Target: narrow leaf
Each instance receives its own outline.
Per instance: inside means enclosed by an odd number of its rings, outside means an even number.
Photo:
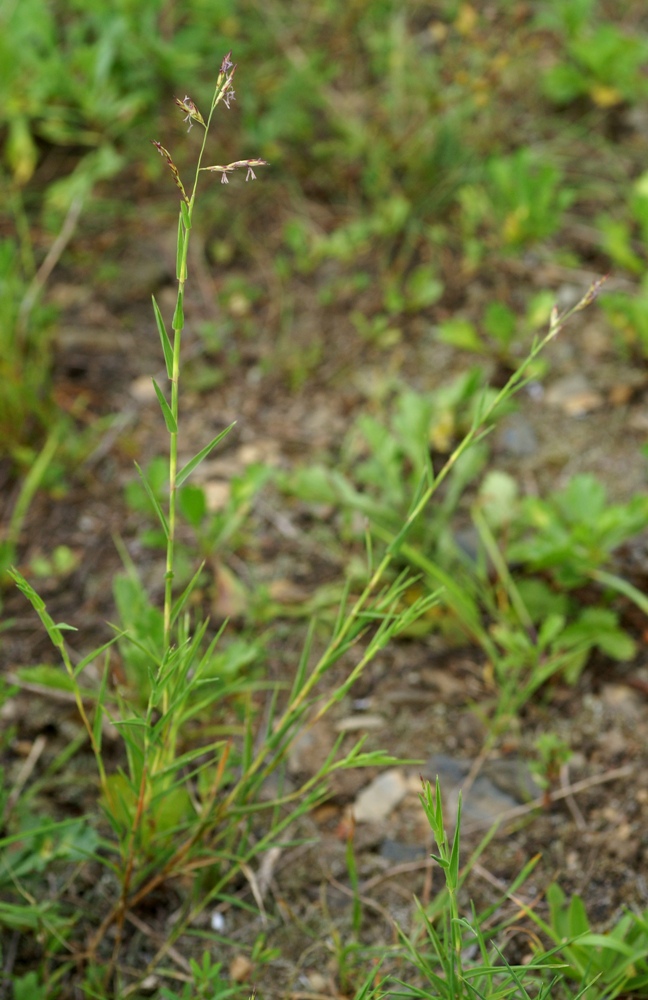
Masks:
[[[178,430],[177,423],[173,414],[161,390],[154,379],[152,379],[155,391],[162,410],[168,432],[171,434],[176,434]]]
[[[174,331],[179,331],[183,329],[184,325],[183,298],[183,293],[181,289],[179,289],[172,324]]]
[[[594,947],[603,948],[614,951],[631,958],[636,958],[642,952],[635,952],[632,947],[625,942],[615,940],[609,934],[593,933],[589,933],[577,938],[573,943],[579,947]]]
[[[176,478],[176,486],[178,487],[182,485],[188,477],[197,467],[210,453],[217,444],[231,431],[235,424],[235,421],[219,434],[181,469]]]
[[[167,521],[163,511],[143,471],[139,465],[135,462],[135,466],[142,481],[143,486],[151,503],[155,510],[164,532],[166,538],[168,539],[169,534]]]
[[[632,584],[614,574],[601,570],[594,570],[591,574],[592,578],[603,585],[611,588],[625,596],[632,601],[646,614],[648,614],[648,598]]]
[[[202,562],[189,583],[174,605],[171,612],[171,623],[174,624],[178,618],[185,606],[198,583],[205,564]]]
[[[49,636],[50,640],[55,647],[63,652],[64,644],[60,629],[61,627],[74,628],[71,626],[57,626],[46,610],[45,603],[20,572],[13,567],[6,571],[18,588],[30,602],[40,619]]]
[[[165,363],[168,377],[171,378],[173,370],[173,349],[167,333],[161,313],[154,296],[152,296],[152,299],[156,322],[160,337],[165,360]]]
[[[180,205],[182,220],[185,230],[191,230],[191,212],[189,207],[183,200]]]
[[[450,859],[448,885],[455,889],[457,888],[459,881],[460,832],[462,805],[462,797],[460,791],[458,799],[456,823]]]
[[[100,655],[108,650],[121,636],[121,634],[115,636],[102,645],[85,656],[74,668],[73,675],[76,678],[82,673],[89,664],[94,662]]]
[[[98,751],[101,751],[103,729],[102,728],[102,722],[104,715],[104,705],[107,687],[107,682],[109,674],[109,670],[108,657],[106,661],[104,668],[95,708],[95,716],[93,722],[93,736],[95,745]]]
[[[178,221],[177,247],[176,262],[176,276],[179,281],[186,281],[186,273],[183,274],[184,267],[183,263],[186,237],[186,232],[181,211]]]

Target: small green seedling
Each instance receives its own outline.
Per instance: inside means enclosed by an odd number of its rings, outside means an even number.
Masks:
[[[636,103],[644,99],[648,91],[644,68],[648,53],[648,45],[645,39],[636,33],[631,34],[611,23],[603,23],[593,27],[587,26],[566,41],[564,55],[561,61],[546,71],[543,82],[544,90],[548,98],[559,105],[569,104],[581,97],[587,97],[599,108],[608,108],[619,105],[623,102]]]
[[[494,157],[486,164],[482,183],[467,185],[459,191],[462,230],[467,240],[477,248],[476,240],[482,240],[484,248],[490,245],[508,252],[548,239],[557,233],[562,223],[564,213],[574,199],[574,192],[565,185],[563,176],[558,167],[541,159],[525,146],[510,155]]]
[[[455,316],[441,322],[435,332],[439,340],[460,349],[484,355],[493,355],[509,368],[514,368],[518,361],[522,345],[528,343],[530,336],[538,333],[548,323],[554,303],[552,294],[545,291],[532,296],[528,303],[524,317],[518,317],[512,309],[503,302],[493,301],[486,306],[480,323],[476,324],[462,316]],[[545,365],[541,358],[531,377],[541,377],[545,369]]]
[[[554,943],[556,953],[565,962],[564,975],[582,986],[579,996],[587,1000],[612,1000],[619,997],[633,996],[640,997],[648,995],[648,914],[627,911],[610,930],[600,934],[593,931],[582,899],[576,894],[568,900],[558,885],[554,884],[548,889],[549,917],[548,923],[541,919],[534,908],[526,912],[536,926]]]

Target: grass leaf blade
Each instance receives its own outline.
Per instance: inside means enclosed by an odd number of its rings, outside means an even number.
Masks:
[[[185,482],[188,477],[197,467],[210,453],[217,444],[231,431],[235,424],[235,421],[219,434],[181,469],[176,478],[176,486],[179,487]]]
[[[165,515],[159,502],[155,496],[153,491],[148,481],[144,472],[136,461],[135,466],[142,481],[143,486],[148,497],[156,512],[163,529],[166,538],[168,539],[168,524]]]
[[[152,302],[157,326],[161,341],[165,362],[167,374],[170,379],[172,377],[173,365],[173,349],[169,338],[166,329],[162,315],[154,296],[152,296]]]
[[[167,430],[170,434],[177,434],[178,429],[177,422],[164,396],[155,379],[152,379],[154,387],[164,418]]]

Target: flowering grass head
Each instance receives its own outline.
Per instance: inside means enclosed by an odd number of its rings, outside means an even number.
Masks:
[[[221,173],[221,183],[228,183],[228,175],[239,169],[246,169],[246,181],[256,179],[254,168],[267,165],[267,161],[258,157],[234,161],[223,165],[219,164],[203,167],[202,161],[213,114],[217,106],[222,102],[229,111],[235,95],[232,85],[237,66],[231,61],[231,50],[222,60],[208,116],[206,120],[193,100],[187,95],[182,99],[176,98],[175,103],[185,115],[184,121],[188,124],[188,132],[196,122],[204,129],[204,135],[197,163],[192,196],[188,197],[178,169],[169,151],[156,140],[151,142],[167,162],[175,182],[181,193],[183,201],[188,208],[190,217],[194,202],[198,178],[201,171]]]

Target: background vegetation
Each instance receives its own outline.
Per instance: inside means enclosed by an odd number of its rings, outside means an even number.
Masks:
[[[297,789],[287,779],[284,765],[297,736],[342,701],[369,662],[399,636],[470,646],[484,670],[484,759],[519,731],[525,708],[553,678],[575,686],[595,656],[617,664],[637,662],[648,604],[642,583],[619,554],[648,528],[642,450],[625,478],[539,473],[540,495],[529,495],[514,468],[494,462],[491,430],[516,413],[515,395],[542,382],[564,324],[599,309],[607,358],[640,372],[623,401],[642,391],[648,344],[647,16],[642,2],[500,0],[492,4],[319,0],[304,3],[135,0],[5,0],[0,7],[0,471],[5,495],[0,553],[7,653],[2,850],[3,995],[16,997],[216,997],[282,994],[271,978],[295,958],[270,941],[257,871],[272,850],[305,839],[301,823],[324,798],[333,772],[390,763],[389,755],[339,742]],[[644,912],[628,912],[599,934],[580,899],[552,886],[541,910],[523,913],[536,937],[524,964],[503,957],[508,924],[498,908],[533,870],[529,859],[493,908],[471,912],[463,886],[479,852],[461,869],[458,836],[446,837],[439,789],[425,785],[421,796],[446,884],[388,944],[368,940],[351,829],[344,858],[353,911],[329,932],[337,996],[644,996],[648,988],[648,923]],[[233,418],[224,403],[213,434],[200,426],[207,400],[266,394],[284,400],[355,391],[348,418],[321,443],[312,428],[304,459],[278,465],[264,455],[233,470],[224,502],[214,506],[205,479],[176,477],[172,448],[180,415],[165,395],[184,324],[184,301],[189,319],[182,365],[190,448],[205,460]],[[158,395],[171,445],[171,473],[163,439],[133,432],[103,376],[96,393],[70,391],[71,362],[61,368],[73,286],[81,284],[126,317],[130,298],[161,301],[111,352],[134,376],[167,365]],[[80,602],[80,546],[49,526],[49,510],[108,482],[116,515],[137,524],[135,543],[114,532],[122,569],[95,567],[112,607],[108,636],[96,615],[78,649],[35,591]],[[254,573],[260,542],[256,506],[263,495],[297,513],[331,561],[307,598],[286,599]],[[31,690],[73,701],[81,718],[68,744],[40,771],[18,766],[16,698]],[[192,100],[207,118],[223,57],[232,49],[237,66],[232,107],[216,109],[207,162],[268,161],[260,184],[224,187],[203,174],[194,218],[191,182],[204,130],[174,105]],[[186,184],[176,276],[159,269],[130,291],[126,243],[152,243],[159,262],[175,238],[178,189],[149,140],[163,141]],[[10,638],[26,594],[62,660]],[[561,735],[550,733],[535,747],[535,769],[549,790],[571,749]],[[84,793],[71,811],[52,806],[46,788],[71,768]],[[204,916],[226,908],[250,931],[242,944]],[[156,908],[156,933],[142,949],[130,934],[145,906]],[[176,576],[174,591],[160,567],[165,549]],[[135,457],[145,471],[141,478],[119,471]],[[247,963],[234,969],[228,958],[238,949]],[[158,325],[164,358],[154,360]]]

